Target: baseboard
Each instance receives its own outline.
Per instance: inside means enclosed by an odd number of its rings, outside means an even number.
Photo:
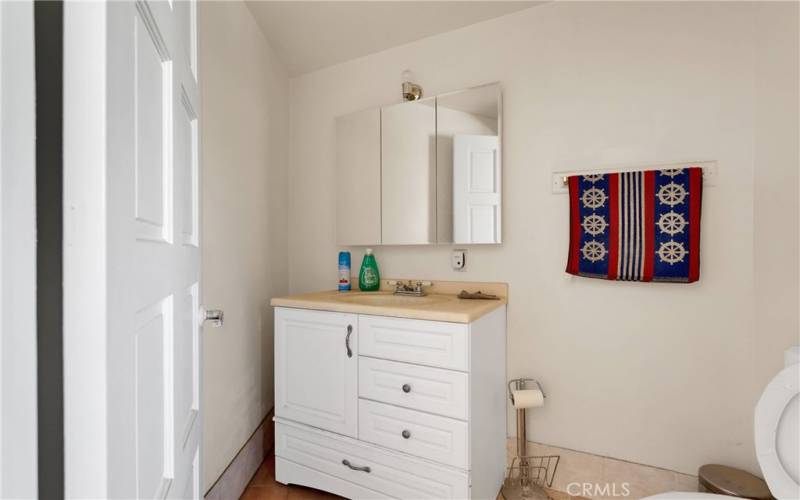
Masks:
[[[529,441],[527,445],[529,455],[558,455],[560,458],[551,489],[574,495],[589,498],[619,497],[626,498],[641,498],[651,495],[672,491],[683,491],[694,492],[698,491],[698,481],[696,476],[650,466]],[[511,458],[516,455],[516,438],[508,438],[507,443],[507,459],[510,465]]]
[[[205,495],[205,500],[227,500],[241,497],[245,489],[268,453],[274,445],[274,424],[273,419],[274,409],[270,411],[222,474]]]

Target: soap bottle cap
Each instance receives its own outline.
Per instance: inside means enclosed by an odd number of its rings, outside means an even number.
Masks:
[[[371,248],[367,248],[365,251],[365,254],[368,255],[372,255],[373,251]]]

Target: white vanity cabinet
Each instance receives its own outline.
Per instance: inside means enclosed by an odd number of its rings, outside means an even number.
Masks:
[[[496,499],[505,473],[506,413],[506,312],[504,304],[470,323],[458,323],[278,307],[275,314],[276,404],[276,478],[279,482],[310,486],[349,498],[462,499]]]

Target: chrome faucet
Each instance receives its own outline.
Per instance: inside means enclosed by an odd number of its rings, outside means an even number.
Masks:
[[[394,282],[395,286],[394,294],[399,295],[421,297],[426,295],[423,288],[425,286],[431,286],[432,282],[415,281],[409,279],[406,284],[399,280]]]

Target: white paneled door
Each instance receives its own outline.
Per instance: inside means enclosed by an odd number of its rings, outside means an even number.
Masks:
[[[196,60],[196,7],[194,1],[140,1],[67,3],[65,9],[65,419],[66,497],[71,498],[203,498],[200,482],[200,287],[198,130],[199,106]]]

